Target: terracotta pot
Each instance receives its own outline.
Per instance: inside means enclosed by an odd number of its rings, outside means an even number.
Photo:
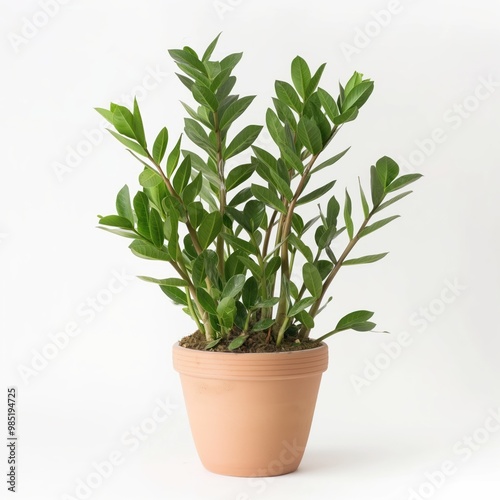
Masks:
[[[192,433],[199,456],[206,469],[219,474],[248,477],[281,475],[295,471],[300,464],[308,438],[322,374],[328,367],[328,349],[326,343],[314,349],[276,353],[230,353],[202,351],[180,347],[178,343],[173,346],[174,367],[180,375]]]

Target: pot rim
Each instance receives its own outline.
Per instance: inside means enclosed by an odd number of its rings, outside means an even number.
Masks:
[[[205,351],[182,347],[177,341],[172,348],[174,369],[183,375],[214,379],[269,380],[296,378],[319,375],[328,368],[328,345],[322,342],[318,347],[293,351],[257,353],[238,353]]]

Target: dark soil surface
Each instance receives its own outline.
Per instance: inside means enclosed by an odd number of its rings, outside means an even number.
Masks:
[[[272,339],[267,339],[267,332],[259,332],[251,334],[242,346],[229,352],[228,345],[241,333],[237,332],[232,332],[227,338],[223,339],[214,347],[209,350],[220,352],[251,353],[278,352],[302,350],[314,348],[319,346],[321,342],[311,339],[300,340],[294,335],[286,335],[280,347],[277,347]],[[205,350],[208,342],[199,330],[194,333],[183,338],[178,343],[183,347],[199,350]]]

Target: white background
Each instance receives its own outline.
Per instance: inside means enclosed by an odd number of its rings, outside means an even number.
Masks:
[[[357,499],[376,500],[497,498],[499,494],[500,427],[488,416],[499,411],[500,340],[496,312],[499,301],[499,219],[498,215],[500,83],[500,6],[495,0],[331,1],[198,0],[194,1],[67,0],[47,17],[37,1],[1,1],[1,78],[0,289],[2,348],[2,392],[10,384],[18,387],[19,474],[17,499],[85,498],[75,487],[91,478],[90,499]],[[331,148],[332,154],[353,145],[344,160],[315,180],[318,185],[337,175],[339,197],[347,185],[355,192],[358,174],[366,183],[369,166],[385,153],[399,160],[407,172],[420,171],[426,176],[414,186],[415,192],[392,210],[403,217],[361,243],[356,255],[391,250],[388,257],[375,265],[342,270],[336,282],[332,307],[318,318],[317,334],[326,332],[342,314],[361,307],[376,311],[376,323],[393,335],[347,332],[330,339],[331,364],[324,376],[308,448],[298,473],[265,481],[217,476],[203,470],[192,444],[177,374],[172,369],[170,345],[194,329],[189,319],[154,286],[135,280],[136,274],[170,275],[161,265],[137,259],[126,249],[127,241],[95,229],[98,214],[114,213],[114,195],[126,183],[134,187],[140,168],[114,139],[97,131],[102,119],[92,109],[138,94],[150,141],[164,124],[169,128],[171,141],[181,132],[183,113],[179,100],[190,100],[166,51],[188,44],[201,52],[219,31],[224,31],[216,55],[244,50],[245,56],[237,69],[239,93],[259,95],[243,123],[260,123],[273,95],[273,79],[289,79],[289,63],[299,53],[315,68],[327,61],[322,86],[332,92],[356,70],[375,80],[375,91],[355,122],[347,125]],[[109,460],[110,454],[122,459],[101,485],[93,464]],[[78,332],[63,349],[54,349],[51,338],[72,327]],[[390,359],[383,349],[404,331],[409,339]],[[148,432],[137,448],[129,438],[133,427],[143,425]],[[157,407],[158,399],[170,402],[169,417],[158,423],[150,419],[166,413]],[[445,477],[435,473],[446,460],[452,472]],[[433,475],[443,483],[438,489],[425,475]],[[125,284],[116,289],[115,274],[121,274]],[[2,444],[1,463],[6,463],[6,448]]]

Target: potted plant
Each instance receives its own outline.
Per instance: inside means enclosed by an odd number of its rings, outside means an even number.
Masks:
[[[174,366],[180,373],[192,431],[201,460],[210,471],[239,476],[268,476],[293,472],[300,463],[309,432],[322,372],[327,369],[328,349],[323,340],[343,330],[372,331],[375,327],[370,310],[356,310],[333,322],[331,331],[310,337],[317,316],[329,302],[330,285],[341,267],[376,262],[387,253],[350,257],[357,242],[399,216],[380,217],[383,211],[412,191],[399,191],[419,178],[420,174],[400,175],[398,164],[388,157],[380,158],[370,169],[370,196],[359,183],[359,197],[364,219],[356,226],[353,220],[351,195],[345,190],[340,203],[338,194],[330,194],[326,202],[318,205],[316,216],[306,221],[300,214],[304,206],[319,200],[336,188],[332,167],[348,150],[323,158],[330,143],[345,124],[354,120],[374,89],[372,81],[355,72],[336,97],[319,86],[325,63],[312,74],[306,62],[298,56],[291,63],[291,83],[276,80],[273,107],[267,110],[264,121],[274,144],[268,149],[256,144],[262,125],[249,125],[239,129],[236,123],[255,97],[232,94],[236,81],[233,71],[243,54],[233,53],[217,61],[212,58],[218,36],[200,56],[190,47],[169,51],[181,72],[177,75],[193,96],[196,106],[185,104],[185,137],[169,142],[168,128],[162,128],[150,147],[136,99],[132,109],[112,103],[108,109],[96,109],[113,126],[109,130],[144,167],[139,176],[140,189],[132,198],[126,184],[116,197],[116,215],[100,216],[98,227],[132,240],[129,247],[138,257],[166,262],[166,271],[175,271],[174,276],[142,279],[156,284],[195,321],[196,331],[173,346]],[[342,251],[333,251],[332,242],[337,239],[345,241]],[[310,180],[321,176],[319,187],[311,188]],[[226,162],[234,158],[238,161],[229,169]]]

